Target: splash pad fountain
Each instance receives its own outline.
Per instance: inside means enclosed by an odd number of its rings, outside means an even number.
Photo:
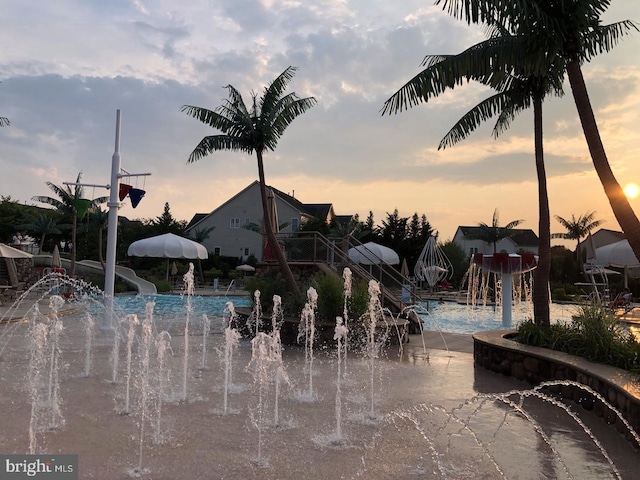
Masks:
[[[276,376],[257,376],[251,341],[236,338],[226,355],[209,359],[208,369],[200,369],[203,340],[190,329],[190,343],[176,333],[156,332],[152,307],[138,323],[123,320],[117,381],[112,382],[113,336],[101,331],[91,333],[91,369],[86,376],[87,341],[86,312],[63,316],[57,302],[49,318],[32,309],[25,321],[1,323],[0,361],[2,429],[0,433],[0,453],[62,453],[79,455],[80,478],[114,479],[138,477],[160,479],[192,478],[271,479],[316,478],[369,478],[382,479],[413,478],[634,478],[637,454],[625,440],[587,412],[578,411],[583,427],[544,391],[526,389],[522,383],[482,370],[474,370],[471,355],[433,350],[425,357],[417,340],[403,347],[402,356],[396,355],[400,346],[388,346],[374,354],[352,351],[347,372],[342,366],[342,349],[325,349],[314,352],[312,401],[300,401],[295,391],[308,389],[309,379],[304,347],[287,346],[274,353],[271,341],[262,337],[261,362],[275,372],[280,357],[289,381],[280,383],[278,399],[279,420],[274,419]],[[55,375],[50,375],[51,344],[43,349],[26,334],[32,332],[41,341],[53,341],[52,332],[57,331],[58,410],[65,419],[54,426],[48,421],[54,406],[48,399],[48,381],[51,376],[55,392]],[[128,326],[135,326],[130,412],[124,416],[121,407],[125,402]],[[220,333],[233,326],[233,308],[230,304],[223,315],[211,318]],[[244,388],[224,389],[226,362],[233,362],[233,383]],[[222,352],[226,348],[224,334],[211,334],[206,343]],[[189,359],[187,397],[183,399],[185,357]],[[344,345],[346,331],[336,328],[336,344]],[[258,431],[254,424],[257,405],[263,412]],[[219,408],[228,399],[234,409]],[[26,382],[36,370],[42,374]]]
[[[467,305],[476,306],[479,299],[486,305],[488,299],[492,298],[498,306],[502,306],[502,323],[504,328],[512,328],[512,307],[513,301],[519,302],[522,290],[521,285],[514,285],[514,278],[521,279],[523,274],[531,271],[537,267],[537,258],[534,254],[526,253],[521,254],[497,253],[487,255],[476,253],[472,257],[469,269],[467,273],[468,285],[468,292]],[[525,295],[530,296],[530,288],[526,288],[525,282]]]

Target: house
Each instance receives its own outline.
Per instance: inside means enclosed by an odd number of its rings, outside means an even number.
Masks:
[[[215,255],[240,257],[244,262],[251,254],[262,261],[263,247],[263,239],[259,229],[263,219],[263,211],[260,190],[260,183],[256,180],[217,208],[208,214],[196,213],[186,228],[186,233],[194,239],[197,231],[204,231],[213,227],[208,238],[201,242],[209,251]],[[334,220],[342,220],[343,216],[338,217],[334,211],[333,205],[329,203],[319,203],[305,204],[294,197],[271,187],[266,187],[274,192],[278,223],[281,227],[279,233],[290,233],[295,232],[308,220],[315,218],[325,221],[329,223]]]
[[[536,234],[530,229],[512,229],[513,235],[498,242],[496,248],[496,252],[517,253],[527,252],[537,254],[538,250],[539,240]],[[494,244],[489,244],[483,240],[471,238],[481,232],[480,226],[459,226],[454,236],[453,241],[469,255],[477,253],[488,254],[494,254]]]

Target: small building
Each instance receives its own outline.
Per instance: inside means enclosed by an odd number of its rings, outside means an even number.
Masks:
[[[539,240],[536,234],[530,229],[512,229],[513,235],[498,242],[496,248],[496,252],[517,253],[525,253],[523,252],[538,254]],[[481,232],[481,228],[477,226],[459,226],[456,231],[453,240],[468,256],[476,253],[487,254],[494,254],[494,246],[480,239],[472,238]]]
[[[263,239],[260,230],[263,219],[263,210],[260,192],[260,184],[257,180],[252,183],[208,214],[196,213],[187,226],[185,232],[194,239],[197,232],[213,228],[207,239],[200,241],[214,255],[239,257],[244,262],[251,254],[261,261],[263,253]],[[304,204],[294,197],[271,187],[267,186],[274,194],[280,233],[294,233],[307,221],[314,218],[330,223],[334,220],[342,220],[343,216],[336,216],[332,203],[322,203]]]

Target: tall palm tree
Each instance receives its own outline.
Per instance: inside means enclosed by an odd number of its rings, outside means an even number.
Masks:
[[[64,228],[66,226],[58,225],[58,220],[51,215],[44,213],[40,213],[36,215],[25,214],[26,223],[18,226],[19,228],[33,233],[40,238],[39,243],[39,251],[42,252],[43,247],[46,235],[51,234],[62,234],[60,228]]]
[[[105,269],[105,263],[103,249],[103,234],[108,228],[108,219],[109,215],[108,211],[104,211],[98,206],[90,208],[87,214],[87,222],[78,229],[78,231],[88,232],[95,230],[97,234],[97,243],[98,259],[104,271]]]
[[[32,200],[50,205],[57,209],[62,215],[68,215],[72,217],[72,222],[71,233],[72,231],[71,267],[70,276],[74,278],[76,267],[76,255],[77,245],[76,240],[78,218],[82,219],[90,208],[97,206],[108,201],[109,197],[101,197],[91,200],[83,199],[84,190],[80,182],[81,181],[82,171],[78,175],[73,190],[69,184],[62,187],[56,185],[51,182],[46,182],[47,186],[60,198],[54,198],[46,196],[33,196]]]
[[[514,230],[523,220],[514,220],[508,223],[504,226],[500,226],[498,210],[495,208],[491,225],[481,222],[478,224],[479,230],[474,234],[470,235],[467,237],[484,241],[488,244],[493,246],[493,252],[497,254],[497,243],[504,239],[509,238],[516,233]]]
[[[10,122],[8,118],[4,117],[0,117],[0,127],[3,127],[10,126]]]
[[[406,84],[384,104],[383,113],[397,112],[431,98],[467,80],[476,80],[495,89],[497,93],[484,100],[469,111],[454,125],[440,143],[439,149],[455,144],[464,139],[482,123],[494,116],[498,116],[493,132],[496,138],[509,127],[511,120],[523,110],[533,105],[534,121],[534,146],[539,198],[539,234],[538,267],[534,275],[533,301],[535,322],[545,327],[550,326],[550,318],[548,285],[551,261],[550,246],[550,217],[543,149],[542,114],[542,101],[548,95],[562,96],[563,62],[549,62],[547,73],[539,75],[528,74],[527,69],[522,67],[528,58],[522,41],[500,25],[488,27],[489,39],[471,47],[458,55],[436,56],[427,56],[423,62],[424,70]],[[514,64],[511,52],[519,50],[518,63]]]
[[[636,256],[640,259],[640,223],[611,168],[601,139],[580,66],[599,53],[610,51],[623,36],[640,29],[632,21],[626,20],[603,26],[600,19],[611,4],[611,0],[580,0],[557,2],[542,0],[436,0],[436,5],[440,4],[452,15],[468,22],[504,25],[518,34],[522,33],[526,41],[527,48],[540,59],[535,68],[540,72],[547,69],[546,64],[548,57],[561,57],[565,62],[565,67],[580,120],[593,163],[616,218]]]
[[[251,154],[255,152],[257,159],[263,215],[265,229],[268,240],[273,246],[278,244],[273,228],[268,207],[263,157],[266,150],[275,150],[278,141],[292,121],[317,103],[314,97],[300,98],[294,93],[283,94],[296,71],[296,67],[288,67],[266,88],[259,100],[256,93],[252,93],[251,106],[247,107],[240,93],[231,85],[226,86],[230,97],[214,111],[195,106],[183,105],[180,110],[223,133],[204,137],[189,156],[188,163],[194,162],[213,152],[224,150],[240,151]],[[275,253],[288,289],[297,296],[299,290],[282,249],[276,248]]]
[[[576,220],[575,215],[572,215],[570,220],[564,218],[557,215],[553,216],[567,231],[563,233],[555,233],[550,236],[553,238],[559,238],[569,240],[576,240],[577,244],[576,249],[576,254],[579,267],[582,268],[584,262],[581,247],[581,239],[587,236],[594,229],[603,223],[603,220],[594,220],[596,212],[592,211],[579,216]]]

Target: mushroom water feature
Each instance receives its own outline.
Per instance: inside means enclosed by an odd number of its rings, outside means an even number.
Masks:
[[[514,254],[504,253],[484,254],[476,253],[472,257],[468,275],[470,303],[475,304],[479,294],[485,303],[491,286],[490,278],[494,275],[493,292],[496,304],[502,304],[502,323],[504,328],[512,328],[512,307],[514,295],[519,293],[520,289],[514,288],[514,277],[531,271],[537,267],[537,257],[532,253]]]
[[[138,477],[160,480],[181,478],[288,479],[507,478],[556,478],[573,479],[635,478],[638,453],[624,437],[590,412],[565,403],[541,386],[532,389],[522,382],[473,367],[472,355],[431,349],[426,357],[418,340],[405,345],[400,358],[397,346],[383,345],[376,351],[351,339],[348,372],[342,368],[344,339],[352,334],[337,324],[332,346],[313,351],[313,402],[300,397],[299,392],[309,390],[309,367],[304,344],[277,346],[259,330],[255,344],[246,338],[224,338],[236,323],[231,299],[223,312],[211,313],[211,328],[207,340],[212,347],[227,354],[209,358],[209,368],[203,370],[198,352],[204,340],[197,321],[185,332],[183,326],[190,311],[163,323],[162,313],[150,310],[156,303],[147,301],[148,311],[139,315],[139,322],[123,321],[131,312],[117,310],[120,355],[115,383],[112,379],[113,332],[96,331],[91,341],[91,366],[86,376],[86,314],[100,315],[102,296],[64,277],[59,280],[75,287],[78,301],[62,304],[62,298],[54,295],[50,315],[40,309],[46,293],[38,294],[23,321],[0,321],[0,409],[3,413],[0,448],[2,454],[78,454],[80,478],[119,479]],[[134,331],[129,389],[130,401],[128,416],[122,413],[127,393],[128,336],[130,326]],[[276,395],[277,368],[286,366],[288,378]],[[186,399],[184,385],[185,357],[188,361]],[[218,408],[228,396],[234,408]],[[353,320],[371,326],[370,317]],[[278,418],[270,414],[278,401]],[[235,388],[223,388],[231,382],[231,369]]]

